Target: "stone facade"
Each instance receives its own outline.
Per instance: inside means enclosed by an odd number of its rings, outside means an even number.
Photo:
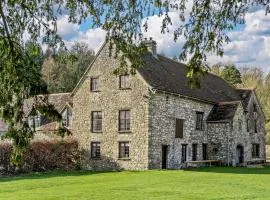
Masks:
[[[78,140],[81,148],[85,153],[84,166],[89,169],[96,169],[100,170],[111,169],[126,169],[130,170],[161,169],[164,160],[162,147],[166,145],[167,151],[166,168],[176,169],[186,167],[186,163],[182,161],[182,145],[186,145],[186,161],[191,161],[193,156],[193,144],[197,144],[196,160],[203,160],[203,144],[207,148],[207,159],[222,160],[224,164],[237,165],[238,159],[237,148],[240,144],[243,147],[244,161],[252,160],[252,144],[260,144],[260,149],[259,158],[265,159],[264,119],[255,95],[253,92],[246,110],[240,100],[234,116],[230,122],[207,123],[207,117],[213,108],[214,104],[196,99],[166,92],[158,91],[151,87],[139,73],[130,77],[130,87],[126,89],[119,89],[119,76],[114,75],[113,72],[119,64],[119,60],[109,56],[109,48],[105,45],[99,53],[94,61],[84,75],[72,94],[73,103],[72,116],[72,129],[73,137]],[[119,132],[119,110],[130,110],[131,114],[131,131],[125,132]],[[101,111],[102,115],[102,131],[99,133],[94,133],[91,129],[92,111]],[[119,142],[129,142],[129,159],[119,159]],[[91,158],[91,142],[100,142],[100,159],[95,159]],[[175,138],[176,119],[180,119],[184,120],[183,131],[183,138]],[[196,130],[196,115],[197,111],[203,113],[203,126],[202,130]],[[98,91],[90,91],[90,79],[98,77]],[[254,102],[256,105],[257,111],[257,134],[254,130]],[[247,131],[247,118],[249,118],[249,131]]]
[[[108,47],[104,47],[102,51],[99,53],[79,86],[73,96],[73,109],[72,130],[74,137],[80,141],[81,148],[86,151],[85,158],[87,168],[110,169],[114,168],[117,169],[148,169],[148,100],[148,87],[139,74],[130,77],[130,89],[119,89],[119,77],[113,74],[114,69],[118,66],[119,62],[112,57],[109,57],[109,51]],[[131,113],[131,131],[123,133],[118,131],[118,119],[119,111],[124,109],[129,109]],[[102,133],[93,133],[91,130],[91,111],[102,111]],[[119,142],[126,141],[130,143],[130,159],[123,160],[119,159]],[[101,150],[101,159],[90,159],[90,142],[100,142]],[[90,92],[90,77],[99,77],[99,92]]]

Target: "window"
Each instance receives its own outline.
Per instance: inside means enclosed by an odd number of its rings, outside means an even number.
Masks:
[[[100,111],[93,111],[92,114],[92,132],[102,132],[102,112]]]
[[[253,112],[256,113],[257,111],[257,107],[255,103],[253,105]]]
[[[182,155],[181,159],[182,163],[186,161],[187,157],[187,144],[182,144]]]
[[[239,119],[238,122],[238,130],[241,131],[242,131],[242,120]]]
[[[41,117],[38,115],[34,116],[29,116],[28,121],[29,127],[33,129],[34,130],[40,126],[41,126]]]
[[[202,112],[196,112],[196,129],[198,130],[202,130],[203,128],[203,117],[204,113]]]
[[[91,158],[100,158],[101,157],[100,150],[100,142],[91,142]]]
[[[183,138],[183,130],[184,120],[182,119],[176,119],[175,132],[175,138]]]
[[[62,125],[65,127],[70,127],[71,125],[72,111],[68,108],[66,109],[65,110],[62,115]]]
[[[260,153],[260,145],[258,144],[252,144],[252,158],[258,158]]]
[[[130,110],[120,110],[119,113],[119,131],[130,131]]]
[[[99,89],[98,84],[98,80],[100,79],[96,78],[91,78],[90,90],[93,91],[98,91]]]
[[[192,144],[192,161],[196,161],[197,159],[197,144]]]
[[[254,132],[257,133],[258,131],[257,123],[257,119],[254,119]]]
[[[119,158],[129,158],[129,142],[119,142]]]
[[[130,79],[129,75],[121,75],[119,78],[119,88],[121,89],[125,89],[130,88]]]
[[[250,121],[248,117],[247,119],[246,126],[247,132],[249,132]]]
[[[202,155],[203,153],[202,157],[203,155],[203,160],[207,160],[207,156],[208,158],[207,153],[207,144],[203,144],[202,147]]]

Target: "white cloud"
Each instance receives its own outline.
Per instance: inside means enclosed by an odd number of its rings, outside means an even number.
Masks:
[[[261,66],[264,71],[270,71],[270,15],[266,16],[263,8],[258,8],[249,11],[246,16],[246,24],[239,29],[231,32],[229,34],[231,41],[230,43],[224,45],[224,55],[222,58],[214,55],[209,55],[208,58],[209,63],[212,64],[219,62],[228,62],[235,63],[239,66]],[[161,29],[162,19],[157,16],[148,17],[148,31],[143,33],[144,37],[152,37],[157,43],[157,47],[158,53],[164,54],[167,56],[172,57],[179,54],[186,39],[182,35],[175,43],[173,33],[175,29],[180,25],[179,14],[174,11],[169,12],[173,25],[169,27],[169,31],[164,34],[161,33]],[[63,17],[58,20],[59,33],[65,40],[68,47],[74,42],[84,42],[88,44],[90,48],[94,49],[96,53],[104,41],[106,33],[101,28],[89,29],[85,31],[81,31],[79,25],[70,24],[67,17]],[[188,10],[191,8],[191,4],[187,4]]]

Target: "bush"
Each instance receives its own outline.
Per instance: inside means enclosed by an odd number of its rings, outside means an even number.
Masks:
[[[53,141],[55,140],[47,141],[36,141],[32,142],[23,157],[24,163],[22,169],[19,171],[28,172],[32,172],[45,171],[57,169],[68,170],[73,170],[79,167],[79,160],[80,156],[78,148],[78,142],[73,140],[67,141]],[[15,173],[15,168],[10,163],[10,159],[12,151],[12,147],[10,143],[0,144],[0,172],[5,174],[10,173]]]

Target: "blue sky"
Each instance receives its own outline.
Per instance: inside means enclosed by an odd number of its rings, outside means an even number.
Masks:
[[[247,13],[246,18],[246,24],[237,26],[234,31],[229,32],[231,43],[224,45],[225,54],[222,58],[214,55],[208,55],[208,61],[211,65],[219,62],[230,63],[234,63],[239,67],[260,67],[264,72],[270,72],[270,15],[265,16],[265,10],[262,8],[254,8]],[[64,39],[68,47],[69,46],[76,41],[88,43],[89,47],[97,52],[104,40],[106,34],[101,28],[91,29],[91,20],[88,20],[80,26],[75,24],[69,24],[66,16],[62,16],[58,21],[58,27],[59,33]],[[145,37],[153,37],[153,39],[157,41],[157,46],[158,52],[167,56],[172,57],[179,54],[185,41],[184,37],[180,37],[175,43],[173,39],[173,31],[179,24],[179,19],[176,12],[169,12],[173,24],[170,28],[170,32],[165,34],[160,34],[161,19],[157,16],[149,17],[149,28],[147,33],[143,33]]]

